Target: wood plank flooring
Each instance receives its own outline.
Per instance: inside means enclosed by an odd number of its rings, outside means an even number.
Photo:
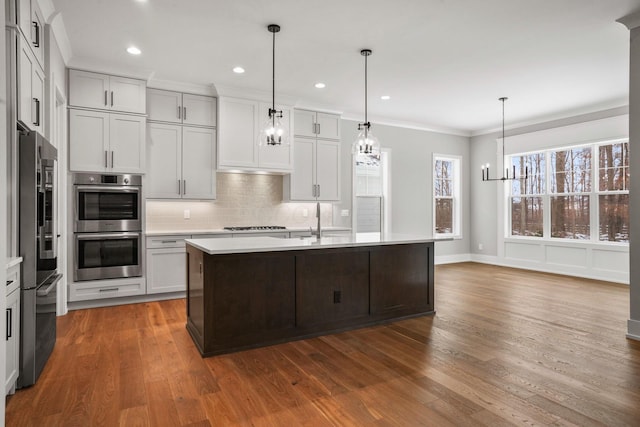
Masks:
[[[205,359],[201,359],[185,329],[185,300],[177,300],[76,311],[58,319],[58,341],[50,360],[36,386],[19,391],[7,400],[6,421],[7,426],[236,426],[494,426],[511,425],[640,426],[640,343],[625,338],[629,306],[628,286],[471,263],[461,263],[436,267],[436,315]]]

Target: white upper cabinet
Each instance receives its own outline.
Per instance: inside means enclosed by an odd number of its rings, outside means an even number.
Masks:
[[[216,153],[215,130],[208,128],[182,126],[170,124],[150,122],[148,126],[148,139],[147,146],[148,162],[147,198],[172,199],[214,199],[216,195]]]
[[[293,150],[294,160],[292,173],[283,180],[283,193],[285,199],[293,201],[340,201],[340,115],[295,109],[295,134]]]
[[[268,118],[269,104],[253,100],[225,97],[219,97],[219,120],[218,168],[223,170],[236,169],[251,171],[257,171],[261,170],[283,172],[291,172],[293,165],[293,151],[291,145],[271,146],[258,146],[258,138],[260,127]],[[284,111],[281,121],[289,130],[290,141],[292,137],[292,122],[291,107],[276,105],[276,109]]]
[[[44,68],[44,18],[39,8],[37,0],[18,0],[18,21],[21,32],[33,53],[35,58],[39,62],[40,67]]]
[[[216,98],[207,96],[189,94],[185,94],[178,92],[155,89],[147,89],[147,106],[150,121],[156,121],[183,124],[193,126],[216,127]]]
[[[18,120],[31,130],[42,133],[44,118],[44,73],[41,67],[37,62],[32,51],[27,45],[23,38],[18,38]]]
[[[216,99],[212,97],[189,94],[183,94],[182,97],[183,112],[182,121],[184,125],[203,126],[207,126],[212,127],[216,126]]]
[[[146,83],[142,80],[76,70],[69,70],[69,102],[70,106],[116,111],[144,114],[146,113]]]
[[[286,176],[283,181],[284,188],[283,192],[286,199],[293,201],[340,201],[340,143],[335,141],[296,137],[294,141],[294,168],[290,176]]]
[[[316,138],[338,140],[340,139],[340,116],[336,114],[325,113],[306,110],[295,109],[295,135],[298,136]]]
[[[141,116],[118,114],[96,111],[69,109],[69,138],[70,148],[69,166],[71,171],[103,172],[145,173],[145,118]]]

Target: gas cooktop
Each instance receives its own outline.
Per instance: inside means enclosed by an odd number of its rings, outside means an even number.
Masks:
[[[271,230],[286,230],[286,227],[282,226],[278,226],[268,225],[266,226],[237,226],[223,227],[224,230],[233,231],[243,231],[264,230],[268,231]]]

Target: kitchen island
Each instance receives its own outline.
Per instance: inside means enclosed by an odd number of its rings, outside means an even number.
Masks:
[[[352,329],[400,319],[434,313],[434,240],[424,236],[391,234],[366,233],[322,238],[282,239],[270,237],[251,237],[232,239],[187,239],[187,329],[203,357]]]

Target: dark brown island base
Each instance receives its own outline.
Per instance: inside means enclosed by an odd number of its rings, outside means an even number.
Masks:
[[[420,236],[400,235],[357,234],[348,236],[301,239],[281,239],[269,237],[252,237],[232,239],[187,239],[187,329],[203,357],[373,325],[384,322],[434,313],[434,240]]]

